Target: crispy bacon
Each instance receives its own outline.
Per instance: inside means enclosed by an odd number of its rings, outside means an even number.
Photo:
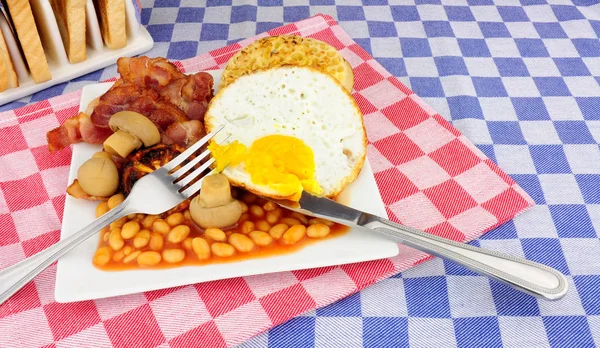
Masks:
[[[47,135],[50,151],[61,149],[71,144],[82,141],[90,143],[102,143],[113,132],[108,128],[109,121],[113,114],[125,110],[138,112],[146,116],[160,129],[163,141],[167,144],[176,144],[186,146],[198,140],[203,134],[202,122],[208,103],[213,95],[212,89],[213,83],[212,76],[206,73],[199,73],[192,75],[186,75],[177,70],[175,66],[163,58],[137,57],[139,58],[119,58],[118,63],[118,70],[121,76],[110,89],[89,107],[88,113],[70,118],[62,126],[50,131]]]
[[[187,77],[182,73],[172,64],[166,59],[161,57],[151,58],[144,56],[136,58],[121,57],[117,61],[118,71],[124,81],[143,87],[155,89],[168,85],[173,80]]]
[[[156,91],[127,83],[123,83],[112,88],[99,98],[99,102],[91,116],[92,122],[98,126],[106,128],[112,115],[122,110],[134,111],[142,114],[146,116],[161,130],[166,130],[169,125],[178,122],[186,122],[188,119],[184,112],[171,103],[160,99]]]
[[[163,134],[161,139],[162,143],[169,145],[174,144],[186,147],[190,144],[193,144],[205,135],[204,129],[201,122],[197,120],[190,120],[190,121],[179,123],[174,123],[169,126]]]
[[[79,113],[79,114],[68,119],[60,126],[52,130],[47,133],[47,140],[50,152],[59,150],[73,143],[76,143],[82,141],[93,144],[102,144],[113,132],[109,129],[98,127],[92,123],[88,115],[82,112]]]
[[[145,88],[149,88],[159,93],[162,98],[174,104],[184,111],[189,119],[196,120],[202,120],[209,102],[212,96],[213,77],[209,74],[204,72],[200,72],[190,76],[184,74],[178,71],[176,67],[164,58],[150,58],[146,57],[130,58],[119,58],[117,63],[119,72],[126,83],[130,83]]]

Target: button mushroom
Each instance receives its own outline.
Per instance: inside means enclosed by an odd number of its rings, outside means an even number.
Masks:
[[[231,187],[227,178],[221,174],[215,174],[205,177],[203,180],[200,194],[193,199],[190,204],[190,214],[195,223],[204,228],[214,227],[219,228],[230,226],[236,223],[242,215],[242,208],[240,202],[231,196]]]
[[[112,115],[109,121],[109,126],[114,132],[104,143],[104,150],[110,153],[125,158],[131,152],[136,149],[140,148],[142,144],[146,147],[157,144],[161,138],[158,128],[145,116],[136,112],[128,111],[122,111]]]
[[[111,160],[104,158],[91,158],[82,164],[78,170],[77,175],[77,179],[81,188],[88,194],[92,196],[102,197],[106,197],[110,196],[116,192],[119,185],[119,177],[117,167]]]

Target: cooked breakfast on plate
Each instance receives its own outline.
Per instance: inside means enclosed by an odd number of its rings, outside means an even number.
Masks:
[[[308,217],[282,208],[269,199],[297,200],[303,190],[334,199],[360,172],[366,156],[366,136],[360,111],[349,92],[353,78],[350,67],[334,48],[317,40],[286,36],[260,40],[241,51],[265,57],[260,51],[267,41],[271,56],[279,49],[281,59],[269,59],[245,67],[245,72],[224,70],[222,89],[213,97],[213,76],[204,72],[185,75],[164,58],[120,58],[117,63],[120,77],[106,93],[90,103],[86,110],[66,120],[63,125],[47,133],[50,152],[78,142],[100,144],[104,147],[78,168],[77,177],[66,190],[71,197],[97,201],[96,215],[101,216],[124,200],[137,180],[165,164],[209,132],[222,125],[224,130],[207,145],[215,161],[211,175],[204,176],[201,190],[195,197],[160,215],[133,214],[115,221],[101,231],[99,246],[93,258],[94,265],[103,270],[168,267],[230,261],[289,252],[316,240],[345,233],[346,228],[328,221]],[[238,52],[227,67],[246,64]]]

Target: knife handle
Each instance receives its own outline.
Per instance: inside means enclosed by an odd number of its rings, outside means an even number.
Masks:
[[[547,266],[521,258],[493,251],[486,250],[462,243],[443,238],[378,217],[373,216],[364,226],[391,237],[402,244],[456,263],[477,273],[485,275],[505,283],[516,289],[532,295],[551,300],[557,300],[563,297],[568,289],[568,284],[565,276],[556,270]]]

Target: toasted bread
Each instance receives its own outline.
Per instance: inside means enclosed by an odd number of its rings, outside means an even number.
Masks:
[[[97,12],[100,19],[100,26],[103,39],[106,46],[112,49],[118,49],[126,46],[127,42],[126,23],[125,0],[96,0],[95,4],[97,8]]]
[[[333,76],[351,93],[354,82],[353,72],[350,65],[335,48],[321,41],[315,39],[289,35],[282,35],[263,38],[255,41],[238,52],[230,58],[222,75],[220,88],[223,88],[241,76],[248,74],[256,70],[287,65],[304,66],[309,66]]]
[[[286,66],[257,71],[239,78],[223,89],[211,100],[204,119],[207,133],[224,124],[226,131],[216,135],[213,141],[220,142],[230,135],[229,140],[236,140],[248,148],[257,140],[272,135],[283,135],[299,139],[312,149],[314,156],[314,166],[315,177],[324,197],[335,197],[358,176],[366,158],[367,140],[362,115],[354,99],[344,87],[332,76],[310,67]],[[243,162],[236,165],[230,165],[222,171],[232,184],[259,195],[276,199],[297,200],[302,192],[295,187],[284,187],[276,185],[254,183]],[[281,151],[281,147],[273,145],[274,151]]]
[[[6,0],[9,12],[15,27],[18,39],[23,50],[28,67],[35,83],[41,83],[49,80],[52,78],[51,74],[32,11],[28,0]]]
[[[17,87],[18,83],[17,75],[14,69],[6,43],[2,31],[0,31],[0,92],[10,88]]]
[[[50,0],[51,5],[56,18],[57,23],[66,51],[68,58],[71,63],[83,62],[86,58],[86,0]]]

